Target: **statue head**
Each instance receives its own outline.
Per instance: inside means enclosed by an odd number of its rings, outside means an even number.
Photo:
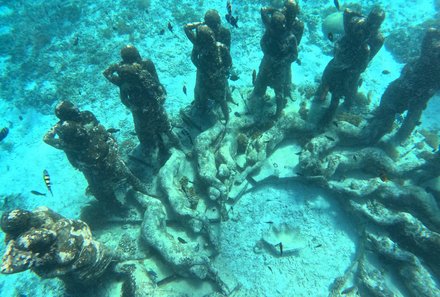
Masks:
[[[131,45],[128,45],[121,49],[121,50],[120,54],[123,62],[127,64],[132,64],[136,62],[139,63],[143,60],[142,59],[139,52],[135,46]]]
[[[55,114],[60,120],[65,121],[80,121],[81,117],[81,114],[79,110],[72,102],[68,101],[62,101],[56,106],[55,110]]]
[[[212,29],[215,30],[220,26],[221,22],[220,16],[217,10],[211,9],[205,13],[204,20],[205,24]]]

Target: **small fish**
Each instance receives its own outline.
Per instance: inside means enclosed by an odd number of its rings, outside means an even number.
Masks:
[[[165,29],[161,29],[159,32],[159,35],[164,35],[165,31]]]
[[[267,266],[269,270],[273,273],[273,271],[271,267],[269,266]]]
[[[46,196],[46,194],[44,193],[39,192],[34,190],[33,191],[32,189],[31,194],[38,196]]]
[[[356,159],[358,159],[356,155],[353,155],[353,160],[356,161],[358,160]]]
[[[234,115],[237,117],[241,117],[241,114],[238,112],[234,112]]]
[[[340,11],[340,5],[338,0],[334,0],[334,4],[337,10]]]
[[[43,178],[45,183],[48,190],[51,194],[53,197],[53,193],[51,189],[51,183],[49,174],[47,170],[44,170],[43,173]]]
[[[275,222],[271,221],[266,221],[265,223],[269,224],[273,224]]]
[[[382,74],[386,75],[390,74],[390,71],[388,70],[384,70],[383,69]]]
[[[235,17],[230,14],[228,14],[224,17],[226,17],[227,22],[233,26],[233,27],[238,28],[238,17]]]
[[[194,145],[193,140],[190,134],[186,129],[182,129],[181,132],[181,133],[187,137],[192,147]]]
[[[7,127],[3,127],[5,128],[1,129],[0,134],[0,141],[4,140],[8,134],[9,133],[9,129]]]
[[[416,126],[420,126],[422,123],[423,122],[419,121],[416,123]]]
[[[330,42],[334,42],[334,36],[332,32],[329,32],[327,35],[327,37]]]
[[[354,286],[349,287],[347,288],[340,292],[342,293],[339,294],[343,295],[344,294],[348,294],[352,292],[356,287]]]
[[[77,46],[79,42],[79,37],[77,36],[75,36],[72,42],[73,47],[74,46]]]
[[[252,83],[255,87],[256,78],[257,74],[255,68],[252,73]]]
[[[280,243],[275,246],[279,246],[280,254],[280,256],[283,256],[283,245],[281,241]]]
[[[177,239],[180,243],[185,244],[187,243],[187,241],[180,237],[177,237]]]
[[[168,21],[167,27],[170,32],[173,33],[173,27],[171,23],[169,22]]]
[[[187,95],[187,89],[186,84],[185,86],[184,84],[182,89],[184,94]]]
[[[326,138],[331,141],[335,141],[336,140],[332,137],[327,135],[325,135]]]
[[[120,129],[114,128],[111,128],[107,129],[107,132],[110,133],[116,133],[120,131]]]
[[[18,117],[21,122],[23,120],[23,116],[22,115],[18,115],[20,116]]]
[[[363,83],[363,79],[361,77],[358,82],[358,87],[361,87]]]
[[[137,136],[136,132],[132,131],[128,133],[133,136]]]
[[[295,155],[301,155],[302,153],[302,151],[298,151],[300,152],[296,152]]]
[[[228,15],[231,15],[232,13],[232,6],[230,1],[228,0],[227,3],[227,7],[226,5]]]
[[[238,75],[234,73],[235,74],[231,74],[229,78],[231,81],[236,81],[240,78],[239,77]]]
[[[379,176],[379,178],[380,178],[382,182],[388,182],[389,180],[386,174],[385,173],[381,173]]]
[[[150,277],[154,283],[155,281],[156,283],[156,281],[158,277],[157,273],[153,270],[148,270],[147,272]]]
[[[322,247],[322,244],[319,244],[314,247],[316,248]]]
[[[339,127],[339,123],[338,125],[337,121],[334,121],[332,122],[334,126],[338,128]]]
[[[302,65],[302,62],[298,57],[295,62],[300,66]]]

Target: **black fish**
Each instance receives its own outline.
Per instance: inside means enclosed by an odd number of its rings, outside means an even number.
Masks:
[[[230,1],[228,0],[227,3],[227,7],[226,5],[228,15],[231,15],[232,13],[232,6]]]
[[[120,129],[112,128],[107,129],[107,132],[110,133],[115,133],[120,131]]]
[[[183,244],[186,244],[187,242],[187,241],[180,237],[177,237],[178,241]]]
[[[338,0],[334,0],[334,4],[338,11],[340,11],[340,5]]]
[[[252,83],[255,87],[255,83],[257,74],[255,68],[252,73]]]
[[[23,120],[23,116],[21,115],[19,115],[19,120],[22,121]]]
[[[327,38],[328,36],[329,41],[333,42],[334,40],[334,36],[332,32],[330,32],[327,34]]]
[[[302,153],[302,151],[298,151],[300,152],[295,153],[295,155],[301,155]]]
[[[232,25],[233,27],[238,28],[238,17],[235,17],[230,14],[227,14],[225,17],[228,23]]]
[[[47,170],[44,170],[43,173],[43,178],[47,188],[53,197],[53,193],[51,189],[51,184],[50,177]]]
[[[238,112],[234,112],[234,115],[237,117],[241,117],[241,114]]]
[[[335,141],[335,139],[333,137],[325,135],[326,138],[331,141]]]
[[[266,221],[265,223],[269,224],[273,224],[275,222],[271,221]]]
[[[361,77],[358,82],[358,87],[361,87],[363,83],[363,79]]]
[[[6,127],[4,127],[0,132],[0,140],[1,142],[4,138],[5,139],[9,132],[9,129]]]
[[[267,266],[269,270],[273,273],[273,271],[271,267],[269,266]]]
[[[237,81],[239,78],[240,77],[236,74],[231,74],[229,78],[231,81]]]
[[[187,95],[187,91],[186,84],[185,86],[184,84],[182,89],[184,94]]]
[[[193,140],[190,134],[186,129],[182,129],[181,131],[183,135],[185,135],[188,139],[192,147],[194,145]]]
[[[384,70],[383,69],[382,74],[386,75],[390,74],[390,71],[388,70]]]
[[[283,245],[281,241],[280,243],[275,246],[279,246],[280,254],[280,256],[283,256]]]
[[[163,35],[165,33],[165,29],[161,29],[159,33],[159,35]]]
[[[39,192],[34,190],[33,191],[32,189],[31,194],[38,196],[46,196],[46,194],[44,193]]]
[[[168,21],[167,27],[169,31],[173,33],[173,27],[171,23],[169,22]]]
[[[314,247],[317,248],[318,248],[322,246],[322,244],[319,244]]]
[[[300,59],[298,57],[295,62],[300,66],[302,65],[302,63]]]

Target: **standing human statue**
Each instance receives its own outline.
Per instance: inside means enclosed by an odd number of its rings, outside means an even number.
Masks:
[[[276,101],[276,107],[275,118],[279,118],[287,102],[286,97],[290,97],[291,75],[291,65],[298,57],[297,39],[292,30],[287,27],[286,17],[282,12],[271,8],[265,7],[261,9],[261,16],[266,29],[260,43],[264,55],[259,68],[258,74],[255,80],[254,87],[251,97],[262,98],[265,94],[268,86],[274,89]]]
[[[286,0],[283,9],[280,11],[285,15],[286,21],[286,26],[287,30],[292,32],[296,36],[297,46],[298,47],[302,39],[304,31],[304,22],[299,19],[298,16],[300,12],[300,8],[296,0]],[[292,67],[287,68],[288,73],[287,74],[285,88],[285,93],[287,97],[291,97],[292,89]]]
[[[421,52],[419,57],[405,65],[399,78],[390,83],[382,96],[379,107],[375,110],[374,115],[369,124],[365,129],[362,138],[370,144],[376,143],[386,134],[392,131],[395,118],[397,114],[402,114],[405,110],[407,113],[402,124],[394,136],[392,140],[395,144],[399,144],[407,140],[419,122],[423,111],[426,107],[428,102],[440,88],[440,29],[429,28],[425,35],[421,47]]]
[[[329,62],[324,71],[320,85],[315,95],[315,99],[318,103],[324,101],[328,92],[332,94],[330,105],[318,123],[324,127],[333,119],[340,101],[343,97],[345,108],[350,109],[357,95],[359,84],[360,75],[365,71],[369,63],[377,53],[383,45],[384,39],[379,30],[385,16],[384,10],[376,6],[366,17],[356,12],[346,9],[344,13],[343,19],[345,35],[335,43],[334,54],[334,58]]]
[[[46,133],[43,139],[46,143],[56,148],[64,151],[70,163],[77,169],[83,173],[88,183],[88,189],[95,198],[110,210],[119,210],[125,206],[126,202],[125,198],[128,191],[133,189],[147,194],[147,190],[140,180],[133,175],[119,155],[117,144],[111,134],[101,125],[91,111],[81,111],[72,103],[68,101],[62,101],[56,106],[55,115],[59,118],[59,122]]]
[[[193,43],[193,48],[191,56],[191,60],[197,69],[193,108],[201,115],[206,114],[209,108],[209,100],[211,100],[220,106],[225,122],[229,122],[229,109],[227,104],[227,100],[229,96],[229,89],[227,80],[232,63],[232,58],[231,58],[228,46],[221,42],[217,41],[215,32],[207,25],[200,24],[194,25],[196,31],[194,36],[189,25],[185,28],[185,32],[192,32],[186,34]],[[228,42],[227,37],[225,42]]]
[[[132,113],[136,133],[144,152],[148,155],[154,157],[161,154],[167,154],[169,149],[172,147],[180,148],[180,141],[172,131],[171,125],[163,105],[167,95],[165,89],[159,80],[155,66],[150,59],[142,60],[141,56],[137,48],[132,45],[128,45],[121,49],[121,55],[122,61],[116,64],[110,65],[102,74],[112,83],[119,87],[121,100],[124,105],[129,108]]]

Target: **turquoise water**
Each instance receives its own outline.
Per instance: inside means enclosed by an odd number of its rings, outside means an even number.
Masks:
[[[1,168],[0,209],[1,213],[18,208],[32,210],[40,206],[46,206],[68,219],[82,219],[91,226],[94,238],[136,263],[136,293],[124,291],[127,275],[116,270],[114,262],[89,291],[67,290],[60,279],[42,279],[30,271],[0,276],[0,296],[150,296],[154,290],[158,296],[221,296],[218,281],[213,276],[201,277],[183,267],[171,263],[165,252],[141,236],[141,220],[151,217],[139,203],[128,201],[129,213],[111,213],[86,191],[87,182],[83,175],[70,164],[65,153],[44,143],[43,136],[58,120],[54,115],[55,106],[62,100],[70,100],[82,110],[90,110],[105,128],[119,129],[113,136],[118,144],[121,157],[136,176],[151,187],[166,209],[168,234],[172,239],[183,238],[186,243],[177,242],[171,247],[190,246],[190,256],[209,258],[209,267],[216,270],[232,296],[358,296],[374,296],[382,285],[387,296],[439,296],[439,225],[437,174],[426,176],[412,171],[416,166],[430,163],[427,153],[435,156],[438,149],[439,113],[438,90],[430,101],[410,139],[393,150],[383,146],[376,147],[388,167],[376,164],[364,147],[342,144],[332,147],[329,142],[346,124],[329,127],[324,134],[284,131],[282,125],[265,126],[265,118],[271,111],[245,112],[252,89],[252,72],[258,69],[263,56],[259,43],[264,31],[259,8],[269,5],[279,8],[282,1],[232,1],[232,13],[238,17],[238,29],[225,22],[226,1],[163,1],[149,0],[103,1],[1,1],[0,6],[0,129],[7,126],[9,133],[0,143],[0,164]],[[237,79],[229,81],[235,103],[229,103],[231,119],[221,141],[194,152],[192,157],[179,159],[180,167],[161,174],[133,158],[138,143],[130,110],[121,103],[118,88],[107,81],[101,73],[110,65],[120,61],[120,48],[133,43],[142,56],[152,60],[167,94],[164,106],[187,153],[201,141],[191,145],[181,129],[180,110],[193,102],[196,68],[191,61],[192,46],[182,29],[185,24],[201,20],[208,8],[219,11],[223,25],[231,31],[231,54]],[[361,121],[371,116],[387,86],[398,77],[405,64],[418,57],[423,34],[430,25],[439,28],[440,2],[435,0],[357,1],[350,2],[340,0],[341,9],[348,6],[366,15],[376,3],[387,12],[381,30],[387,41],[362,74],[363,82],[358,91],[368,99],[367,112],[360,113]],[[299,18],[305,22],[304,36],[298,49],[300,62],[292,63],[293,100],[289,100],[281,122],[292,123],[298,116],[302,101],[310,108],[311,97],[332,54],[334,45],[322,31],[323,20],[336,11],[333,1],[302,0]],[[236,178],[219,178],[221,164],[238,176],[253,166],[255,155],[235,153],[239,130],[257,141],[262,134],[269,144],[276,143],[242,182],[243,193]],[[318,158],[322,163],[341,162],[340,172],[326,175],[325,182],[301,174],[300,155],[310,143],[323,148]],[[182,194],[181,177],[189,177],[199,201],[195,208],[188,207],[188,200],[176,206],[170,198]],[[224,205],[210,198],[206,175],[219,180],[228,189]],[[374,245],[374,239],[394,241],[394,256]],[[203,152],[211,152],[214,160],[206,160],[216,172],[203,175]],[[211,231],[197,230],[193,223],[203,217]],[[48,192],[43,177],[43,169],[50,173],[52,195]],[[272,241],[266,238],[284,225],[289,229]],[[354,153],[364,162],[358,167],[347,161]],[[228,219],[220,220],[221,206],[226,208]],[[276,240],[284,243],[285,253],[281,255]],[[357,119],[338,118],[341,123],[352,123]],[[426,169],[439,172],[434,161]],[[275,102],[273,90],[268,90],[269,100]],[[199,134],[188,128],[195,141]],[[6,251],[1,232],[1,252]],[[149,163],[157,162],[143,156],[142,161]],[[45,196],[33,195],[31,191],[42,192]],[[156,283],[169,277],[169,281]]]

